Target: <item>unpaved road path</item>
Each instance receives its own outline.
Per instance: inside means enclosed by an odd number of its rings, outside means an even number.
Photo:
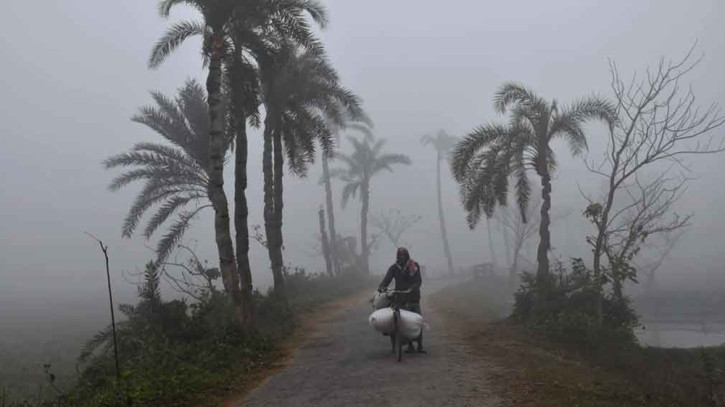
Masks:
[[[395,361],[391,351],[389,339],[375,332],[368,324],[367,319],[372,310],[366,298],[360,297],[342,304],[333,312],[328,312],[311,326],[308,334],[286,367],[274,374],[236,406],[242,407],[271,406],[396,406],[500,406],[501,402],[492,392],[487,383],[487,375],[493,368],[469,349],[463,339],[463,335],[446,324],[439,312],[426,301],[426,293],[441,288],[443,283],[424,284],[422,312],[431,329],[425,332],[424,344],[429,354],[404,354],[402,363]]]

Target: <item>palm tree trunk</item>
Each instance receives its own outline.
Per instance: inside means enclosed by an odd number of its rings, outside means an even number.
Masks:
[[[536,277],[540,287],[543,287],[542,283],[544,283],[549,272],[549,266],[548,253],[550,249],[550,233],[549,229],[550,223],[550,218],[549,213],[551,206],[551,184],[550,175],[547,167],[547,163],[542,163],[540,171],[541,173],[542,197],[541,215],[539,232],[540,238],[537,254],[537,261],[538,265]]]
[[[512,292],[515,288],[518,278],[518,257],[519,259],[518,253],[514,255],[513,259],[509,273],[509,288]]]
[[[369,187],[369,180],[363,180],[361,187],[362,200],[361,217],[361,231],[362,265],[363,271],[367,276],[370,272],[369,263],[369,249],[367,237],[367,219],[369,208],[369,198],[370,194]]]
[[[318,213],[321,241],[323,256],[325,260],[326,270],[329,276],[333,277],[334,275],[333,267],[331,257],[329,242],[326,229],[325,220],[325,216],[324,209],[320,206]]]
[[[263,144],[263,186],[264,205],[263,214],[265,226],[265,232],[267,239],[267,248],[273,274],[275,291],[278,286],[278,277],[274,270],[273,264],[275,262],[272,250],[272,243],[275,238],[275,231],[273,226],[274,218],[274,185],[273,162],[272,156],[273,154],[273,134],[274,130],[273,125],[273,112],[270,106],[267,106],[267,112],[264,125]]]
[[[497,261],[494,244],[493,243],[493,237],[491,229],[491,220],[490,218],[485,222],[487,222],[487,226],[488,242],[491,260],[491,261],[494,266],[494,267],[498,265]]]
[[[248,142],[246,128],[246,121],[247,117],[243,107],[243,98],[240,71],[236,70],[232,76],[232,103],[235,137],[235,209],[234,218],[236,233],[236,248],[237,266],[240,282],[244,329],[249,330],[255,329],[254,313],[252,299],[252,291],[253,289],[249,253],[248,205],[246,197],[247,177]],[[242,63],[237,56],[235,60],[235,65]],[[235,52],[235,56],[239,54]]]
[[[325,187],[326,203],[329,233],[330,253],[335,275],[339,275],[341,271],[340,268],[340,263],[335,224],[333,207],[334,208],[329,165],[329,159],[326,154],[323,153],[322,158],[323,178]]]
[[[272,227],[274,239],[269,240],[270,253],[271,257],[274,280],[275,293],[279,295],[284,295],[284,278],[283,269],[284,265],[282,249],[283,247],[283,236],[282,232],[283,218],[283,172],[284,168],[282,146],[282,133],[280,129],[281,126],[276,125],[273,134],[273,175],[274,185],[273,189],[274,193],[274,207]]]
[[[215,235],[223,284],[227,293],[233,301],[237,322],[240,326],[244,326],[244,311],[242,305],[242,299],[230,230],[230,221],[228,203],[224,190],[224,181],[223,174],[225,143],[223,131],[224,123],[223,107],[221,99],[221,85],[223,45],[223,38],[216,33],[212,38],[212,52],[209,64],[209,72],[206,85],[207,89],[210,121],[210,163],[209,186],[209,197],[215,212]]]
[[[442,204],[441,170],[441,155],[438,151],[437,170],[437,191],[438,211],[441,234],[443,244],[444,253],[446,257],[449,275],[454,273],[452,258],[447,235],[447,231]]]
[[[520,253],[523,247],[524,241],[524,235],[517,232],[514,237],[514,245],[513,249],[512,258],[511,268],[509,274],[509,287],[512,291],[515,289],[515,285],[518,281],[518,275],[519,271],[518,262],[520,257]]]

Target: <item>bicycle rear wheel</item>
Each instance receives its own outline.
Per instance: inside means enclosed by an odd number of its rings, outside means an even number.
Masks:
[[[402,352],[403,346],[403,339],[401,335],[397,333],[396,338],[396,343],[397,361],[400,362],[402,361],[402,357],[403,351]]]

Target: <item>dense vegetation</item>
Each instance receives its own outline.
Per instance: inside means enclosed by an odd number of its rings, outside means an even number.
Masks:
[[[4,407],[37,406],[128,406],[159,406],[214,405],[235,391],[243,390],[283,355],[280,346],[290,336],[298,321],[289,311],[299,314],[327,301],[357,292],[366,284],[365,278],[355,274],[336,277],[309,273],[299,268],[285,274],[289,304],[282,303],[278,296],[253,292],[260,330],[251,334],[239,331],[234,324],[234,310],[223,293],[212,288],[197,291],[200,301],[166,300],[161,297],[162,272],[152,261],[146,265],[143,284],[139,286],[136,304],[124,304],[119,307],[126,318],[117,324],[118,348],[121,365],[121,381],[115,378],[113,342],[110,325],[87,342],[80,354],[77,382],[70,386],[57,387],[52,366],[47,366],[47,385],[54,388],[57,396],[43,402],[33,398],[22,397],[9,391],[4,397],[0,394],[0,404]]]

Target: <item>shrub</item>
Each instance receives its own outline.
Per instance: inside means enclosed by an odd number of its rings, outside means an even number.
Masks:
[[[603,347],[624,347],[634,345],[636,341],[633,330],[637,325],[637,317],[627,298],[620,300],[607,293],[598,293],[592,273],[583,263],[582,259],[572,259],[570,272],[559,262],[555,262],[553,269],[542,284],[537,284],[535,276],[525,272],[522,277],[522,284],[515,294],[515,302],[512,318],[523,323],[532,330],[542,335],[548,340],[584,351],[594,351]],[[602,320],[600,324],[596,317],[596,299],[597,295],[602,295]]]

